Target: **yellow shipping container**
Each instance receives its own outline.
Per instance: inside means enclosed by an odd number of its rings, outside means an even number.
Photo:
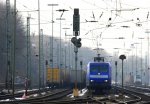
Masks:
[[[59,82],[59,78],[60,80],[59,75],[59,69],[57,68],[52,68],[54,69],[48,68],[47,71],[47,80],[48,82],[52,82],[52,73],[53,73],[53,82]],[[52,71],[53,71],[53,72],[52,72]]]

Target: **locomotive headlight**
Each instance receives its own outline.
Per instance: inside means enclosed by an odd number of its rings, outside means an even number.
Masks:
[[[108,82],[108,80],[104,80],[104,82]]]
[[[90,80],[92,82],[95,80]]]

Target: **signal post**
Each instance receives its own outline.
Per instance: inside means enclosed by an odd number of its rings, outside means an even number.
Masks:
[[[75,59],[75,66],[76,74],[75,72],[76,76],[75,85],[73,91],[74,97],[78,97],[78,93],[77,80],[77,68],[78,54],[78,48],[82,47],[81,46],[81,38],[77,38],[78,35],[79,37],[80,29],[80,20],[79,9],[75,8],[74,10],[73,21],[73,33],[74,37],[72,37],[71,41],[74,45]]]

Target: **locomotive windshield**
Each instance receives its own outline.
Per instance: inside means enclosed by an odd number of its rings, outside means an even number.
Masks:
[[[91,65],[90,67],[90,71],[91,73],[95,73],[108,72],[109,66],[107,65]]]

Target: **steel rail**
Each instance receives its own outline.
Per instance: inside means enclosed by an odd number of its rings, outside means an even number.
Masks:
[[[126,93],[134,97],[135,97],[135,99],[127,101],[124,102],[127,104],[131,104],[141,102],[145,102],[145,104],[148,102],[150,102],[150,96],[143,94],[145,93],[139,92],[139,91],[134,89],[133,91],[133,89],[125,88],[124,89],[125,93]],[[122,88],[118,86],[117,85],[118,90],[121,90]]]
[[[12,94],[10,94],[0,95],[0,100],[11,99],[14,99],[14,97],[21,97],[23,96],[24,92],[18,92],[20,93],[15,93],[15,94],[13,98]],[[28,91],[28,95],[35,94],[39,92],[38,90],[33,90],[35,91]],[[47,91],[49,91],[49,89],[43,89],[42,88],[41,93]],[[6,101],[1,101],[0,102],[0,104],[4,102]],[[8,102],[6,102],[6,103],[7,103]]]
[[[48,101],[56,100],[61,98],[71,93],[73,91],[71,90],[66,89],[64,90],[63,90],[51,93],[46,95],[42,95],[34,98],[30,98],[21,100],[17,100],[5,102],[4,100],[4,102],[0,102],[0,104],[5,104],[3,103],[7,104],[11,104],[9,103],[16,104],[25,104],[23,103],[28,104],[39,104],[37,103],[41,104],[39,103],[43,104],[41,103],[47,104]]]

